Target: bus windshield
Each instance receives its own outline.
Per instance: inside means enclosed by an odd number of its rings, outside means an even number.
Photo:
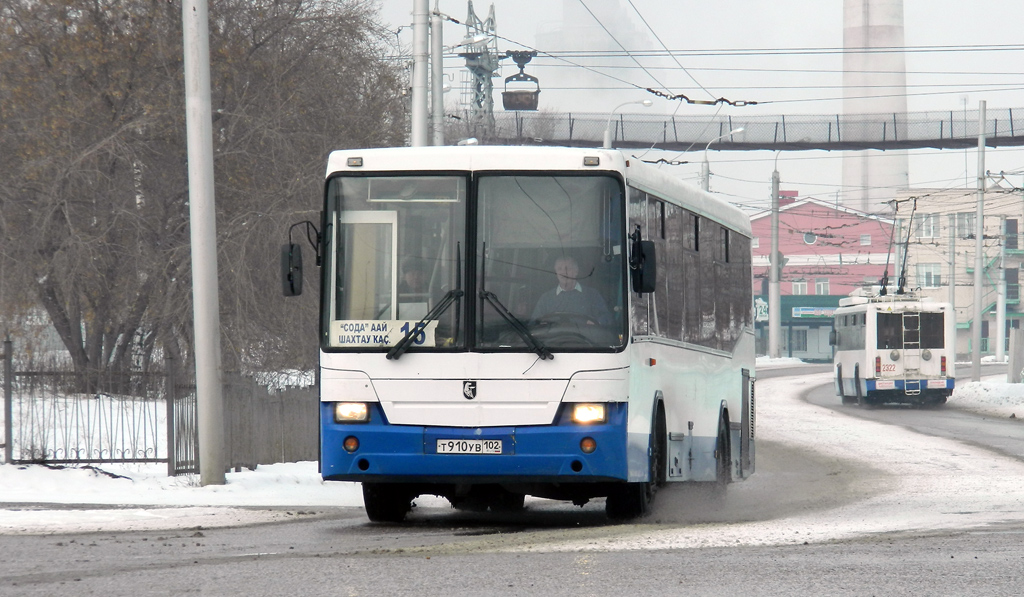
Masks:
[[[389,350],[411,335],[399,351],[466,350],[550,353],[561,351],[614,351],[622,348],[625,337],[623,229],[624,206],[622,182],[611,176],[573,174],[559,175],[461,174],[346,176],[329,179],[327,197],[323,340],[326,349]],[[476,214],[466,230],[467,214]]]
[[[454,292],[461,281],[458,263],[464,259],[467,182],[466,176],[432,176],[337,177],[330,180],[327,191],[326,252],[325,270],[329,283],[324,285],[324,345],[330,348],[381,349],[393,346],[412,329],[416,332],[414,347],[464,347],[459,321],[461,304],[453,303],[442,313],[437,313],[418,330],[414,329],[447,293]]]
[[[543,347],[553,350],[609,350],[622,346],[624,335],[623,193],[620,182],[608,176],[558,175],[481,175],[478,184],[477,280],[486,299],[477,314],[476,345],[482,349],[515,350],[530,348],[531,337]]]

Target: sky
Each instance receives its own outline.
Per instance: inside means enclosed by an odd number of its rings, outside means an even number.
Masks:
[[[818,456],[833,475],[846,475],[864,466],[874,470],[863,482],[872,489],[861,498],[829,509],[801,509],[768,520],[726,524],[668,524],[664,530],[645,530],[640,541],[627,535],[600,544],[599,549],[679,548],[714,546],[782,544],[832,541],[881,532],[955,529],[1008,521],[1024,521],[1024,462],[968,445],[846,415],[802,401],[801,392],[831,382],[831,373],[760,379],[758,383],[757,439]],[[167,477],[165,465],[101,466],[115,477],[86,468],[54,470],[41,466],[0,465],[0,534],[37,534],[73,532],[207,528],[271,522],[310,514],[320,506],[362,506],[359,484],[321,481],[314,462],[260,465],[254,470],[227,474],[227,485],[200,487],[194,477]],[[1004,375],[957,387],[949,405],[997,417],[1024,416],[1024,384],[1006,384]],[[727,499],[746,500],[753,507],[788,480],[785,463],[758,462],[758,471],[749,479],[731,486]],[[578,544],[570,541],[544,546],[550,550],[595,550],[597,544],[588,539]],[[415,501],[420,508],[449,508],[446,500],[426,495]],[[799,364],[798,360],[759,358],[758,369]],[[673,492],[660,492],[656,508],[665,508]],[[528,498],[528,509],[545,500]],[[76,504],[71,507],[50,507],[46,504]],[[688,501],[677,508],[694,508]],[[601,501],[586,506],[600,509]]]
[[[653,98],[650,113],[668,115],[828,115],[842,112],[843,1],[816,0],[720,0],[712,3],[687,0],[478,0],[473,7],[482,21],[494,5],[499,55],[507,49],[537,49],[543,53],[525,69],[541,80],[541,110],[607,114],[623,102]],[[1024,3],[1017,0],[903,0],[909,111],[974,112],[983,99],[990,113],[997,109],[1024,109],[1024,50],[1019,31],[1024,19]],[[739,205],[766,209],[770,203],[772,169],[777,165],[783,189],[826,200],[842,198],[841,152],[718,152],[710,149],[711,189]],[[979,162],[976,147],[968,150],[911,150],[909,181],[912,188],[974,188]],[[989,148],[985,153],[985,171],[1017,173],[1007,177],[1008,184],[1024,188],[1024,148]],[[380,16],[407,49],[412,46],[411,20],[413,0],[382,1]],[[640,50],[672,50],[679,63],[665,57],[605,58],[568,57],[561,60],[542,55],[563,50],[615,50],[622,54],[622,47],[634,54]],[[754,107],[695,106],[653,97],[637,88],[652,87],[698,99],[723,98],[760,102]],[[667,153],[666,159],[687,159],[691,164],[663,167],[696,184],[699,180],[701,153]],[[467,16],[466,0],[438,0],[439,11],[465,23]],[[461,59],[453,56],[445,61],[445,75],[456,82],[445,102],[456,101]],[[444,34],[446,47],[458,44],[465,35],[465,27],[447,22]],[[495,83],[497,111],[504,78],[517,70],[506,60]],[[619,112],[649,112],[639,106]]]

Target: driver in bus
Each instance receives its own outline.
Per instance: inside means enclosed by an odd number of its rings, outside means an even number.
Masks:
[[[583,286],[578,282],[579,266],[575,259],[568,256],[558,257],[554,264],[554,271],[557,277],[558,285],[541,296],[533,312],[532,319],[536,321],[551,315],[561,313],[579,315],[586,318],[588,324],[610,325],[614,318],[600,293],[592,288]]]

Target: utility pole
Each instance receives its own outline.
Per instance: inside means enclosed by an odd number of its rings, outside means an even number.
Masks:
[[[781,354],[779,339],[781,330],[781,307],[780,284],[781,256],[779,249],[780,178],[777,168],[773,171],[772,179],[771,241],[769,291],[769,316],[768,353],[770,358],[779,358]]]
[[[431,86],[431,110],[433,134],[433,146],[441,146],[445,144],[444,137],[444,112],[443,69],[443,22],[442,15],[439,11],[439,0],[435,0],[435,6],[431,16],[430,42],[431,52],[430,58],[431,74],[430,82]]]
[[[949,214],[950,223],[949,228],[949,270],[947,279],[948,289],[948,302],[950,303],[952,311],[955,316],[956,296],[955,288],[956,272],[956,240],[957,236],[956,223],[957,214]]]
[[[413,66],[410,144],[414,147],[422,147],[428,144],[428,111],[427,104],[428,54],[428,36],[429,26],[428,22],[429,0],[414,0],[413,23]]]
[[[187,155],[188,173],[193,295],[200,481],[203,486],[225,484],[224,433],[216,236],[213,166],[214,162],[210,81],[208,0],[185,0],[182,4],[184,54],[183,59],[186,99]]]
[[[997,362],[1003,362],[1005,357],[1006,313],[1006,283],[1005,270],[1006,248],[1005,244],[1006,232],[1006,215],[1000,217],[1000,253],[999,270],[997,291],[996,342],[997,344],[995,353]]]
[[[971,330],[972,334],[972,381],[981,381],[981,331],[983,315],[983,283],[984,255],[983,251],[984,223],[985,169],[985,151],[986,101],[982,99],[979,103],[978,167],[977,178],[977,196],[975,234],[974,306]]]

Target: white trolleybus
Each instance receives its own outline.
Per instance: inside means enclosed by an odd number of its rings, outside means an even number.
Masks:
[[[937,302],[916,296],[913,292],[874,296],[853,296],[841,299],[834,317],[834,329],[830,339],[834,347],[835,390],[845,404],[872,405],[886,403],[898,403],[922,406],[943,405],[954,390],[955,312],[949,303]]]
[[[646,514],[656,488],[670,482],[706,482],[720,488],[754,472],[754,350],[749,219],[739,209],[615,150],[465,146],[336,151],[329,156],[321,227],[314,231],[321,270],[320,375],[321,470],[324,480],[361,481],[366,512],[372,521],[402,521],[416,495],[443,495],[458,509],[521,510],[526,495],[583,503],[605,497],[608,516],[621,520]],[[301,292],[301,250],[289,242],[282,256],[286,295]]]

